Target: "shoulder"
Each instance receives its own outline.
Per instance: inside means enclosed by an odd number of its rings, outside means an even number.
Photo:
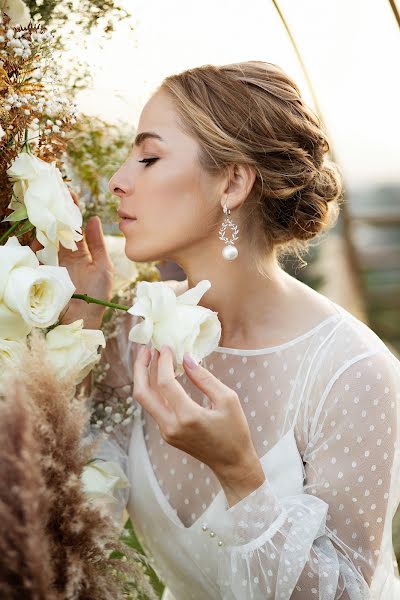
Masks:
[[[353,362],[367,355],[380,354],[384,354],[391,355],[392,359],[399,360],[396,350],[378,336],[376,332],[366,323],[359,319],[341,306],[336,305],[339,311],[340,316],[333,324],[327,335],[328,339],[327,352],[330,356],[336,358],[337,366],[345,365],[349,361]]]
[[[381,395],[387,396],[389,391],[390,403],[395,398],[400,396],[400,362],[395,350],[390,347],[365,323],[338,305],[341,313],[341,317],[334,321],[324,335],[325,339],[323,346],[315,357],[315,376],[312,380],[314,384],[313,390],[317,397],[316,402],[325,402],[330,397],[339,397],[343,394],[352,393],[354,398],[362,404],[364,399],[373,395],[377,396]]]

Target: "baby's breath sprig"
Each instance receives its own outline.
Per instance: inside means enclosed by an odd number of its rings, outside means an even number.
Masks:
[[[67,133],[72,130],[76,122],[76,106],[61,92],[60,79],[52,61],[54,41],[53,35],[41,25],[30,22],[26,27],[11,25],[9,17],[0,13],[0,219],[7,214],[7,207],[11,198],[12,186],[7,177],[6,171],[22,149],[28,150],[32,147],[36,156],[47,162],[56,162],[58,167],[62,168],[61,158],[67,147]]]
[[[102,360],[93,368],[93,385],[96,389],[96,401],[92,408],[91,419],[91,424],[94,429],[101,430],[107,434],[112,433],[116,427],[124,429],[131,424],[136,412],[132,392],[132,382],[114,386],[107,383],[107,378],[108,372],[111,366],[107,361]],[[123,326],[126,316],[123,312],[113,311],[103,321],[102,329],[105,337],[108,344],[123,334]],[[119,292],[114,299],[117,299],[131,305],[134,295],[134,283],[131,287],[124,291]]]

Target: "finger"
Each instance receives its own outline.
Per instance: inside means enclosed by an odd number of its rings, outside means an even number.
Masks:
[[[109,257],[105,239],[102,228],[101,220],[97,215],[89,219],[86,226],[85,235],[86,241],[93,261],[97,263],[104,263],[109,261]]]
[[[149,368],[149,379],[151,388],[158,393],[165,405],[169,408],[171,408],[168,403],[167,399],[163,395],[158,385],[158,365],[160,353],[154,347],[151,352],[151,360]]]
[[[158,362],[158,375],[157,380],[159,390],[166,399],[176,415],[182,416],[191,414],[195,411],[201,408],[187,394],[183,388],[175,378],[172,350],[167,346],[162,346]]]
[[[158,351],[154,348],[152,348],[151,353],[151,358],[149,366],[149,380],[151,388],[155,390],[157,389],[157,383],[158,363],[158,359],[159,355]]]
[[[138,354],[134,364],[133,381],[134,397],[152,417],[162,429],[169,423],[171,415],[171,411],[163,404],[156,392],[151,388],[149,378],[149,372],[148,368],[150,361],[150,351],[146,346],[142,346]]]
[[[193,358],[187,353],[184,354],[183,364],[186,373],[190,379],[203,393],[207,395],[212,402],[217,406],[226,402],[232,402],[232,400],[237,398],[237,393],[223,383],[204,367],[196,363]]]

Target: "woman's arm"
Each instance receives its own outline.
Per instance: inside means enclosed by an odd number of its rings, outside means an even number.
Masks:
[[[227,510],[224,522],[208,523],[217,536],[208,539],[211,545],[218,539],[224,544],[219,548],[219,584],[225,600],[244,599],[264,600],[268,598],[304,600],[366,599],[371,597],[369,588],[378,562],[385,523],[389,520],[389,534],[397,493],[391,485],[392,481],[399,483],[398,432],[397,428],[400,385],[399,363],[388,352],[370,352],[371,356],[359,357],[347,367],[336,372],[320,397],[317,410],[311,422],[309,442],[304,455],[306,477],[303,494],[278,499],[266,480],[259,488]]]

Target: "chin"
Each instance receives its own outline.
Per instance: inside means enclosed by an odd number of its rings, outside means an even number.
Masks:
[[[126,240],[125,249],[125,253],[128,258],[132,261],[137,262],[152,262],[159,261],[163,259],[163,251],[156,252],[154,248],[137,248],[134,244],[130,244]]]

